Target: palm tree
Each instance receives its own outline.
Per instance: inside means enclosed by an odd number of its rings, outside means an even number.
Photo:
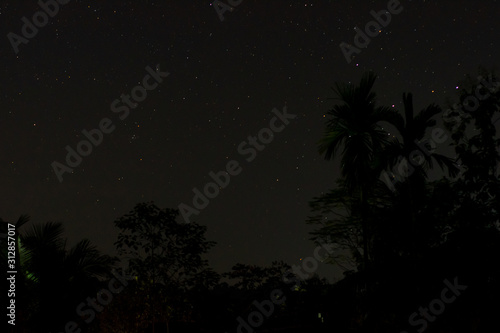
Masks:
[[[388,136],[378,124],[391,118],[394,111],[386,107],[375,107],[376,94],[372,90],[376,78],[375,74],[370,72],[362,76],[359,86],[355,86],[351,84],[337,83],[333,89],[338,99],[341,103],[334,106],[328,113],[330,117],[327,123],[327,130],[319,145],[319,153],[325,155],[325,159],[329,160],[338,154],[342,146],[341,171],[349,194],[357,196],[359,200],[363,240],[363,269],[367,268],[370,259],[369,252],[369,239],[370,235],[368,223],[368,198],[371,188],[376,182],[383,167],[380,155],[384,147],[388,142]]]
[[[61,329],[67,321],[74,320],[75,306],[98,290],[99,282],[98,278],[106,278],[110,276],[110,269],[114,260],[107,255],[103,255],[85,239],[78,242],[75,246],[68,250],[66,246],[66,240],[62,235],[64,230],[61,223],[47,222],[49,223],[33,225],[31,229],[24,233],[20,234],[20,264],[30,291],[31,308],[34,313],[31,319],[31,324],[46,331],[53,329]],[[46,318],[51,318],[49,323]]]
[[[423,197],[424,184],[427,177],[427,171],[433,168],[433,161],[437,163],[441,169],[447,169],[449,176],[454,177],[458,174],[459,170],[455,162],[449,157],[434,152],[429,142],[424,139],[428,129],[436,125],[436,121],[432,118],[443,111],[439,106],[432,104],[421,110],[418,114],[414,115],[413,98],[411,93],[403,93],[404,117],[400,114],[395,112],[389,121],[397,130],[401,136],[402,142],[397,139],[386,146],[384,154],[389,167],[393,167],[402,157],[406,158],[406,162],[414,165],[413,170],[406,179],[402,182],[403,188],[403,192],[408,203],[408,211],[410,222],[410,234],[411,256],[416,254],[415,242],[416,236],[416,208],[419,204],[415,202],[417,197]],[[419,161],[414,160],[417,154],[419,157]]]
[[[385,149],[385,155],[389,157],[388,165],[392,166],[396,163],[399,156],[403,156],[407,158],[412,158],[413,152],[420,152],[420,156],[424,158],[416,164],[412,163],[416,167],[414,172],[407,178],[426,180],[427,176],[426,172],[433,167],[433,162],[437,163],[441,169],[447,169],[450,176],[453,177],[457,175],[459,170],[455,162],[451,158],[434,152],[428,140],[424,139],[428,129],[436,125],[436,121],[433,117],[442,112],[442,110],[439,106],[432,104],[423,109],[416,115],[414,115],[413,98],[411,93],[403,93],[404,117],[398,113],[394,112],[388,122],[395,126],[402,138],[402,142],[396,139],[389,144]]]

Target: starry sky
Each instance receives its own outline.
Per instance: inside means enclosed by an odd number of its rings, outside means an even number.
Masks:
[[[475,77],[478,66],[489,68],[497,66],[500,4],[493,0],[399,1],[403,10],[348,63],[339,46],[342,42],[353,44],[356,26],[362,29],[373,19],[369,11],[387,10],[388,1],[309,0],[242,1],[231,11],[226,11],[222,22],[210,1],[199,0],[71,1],[59,6],[59,11],[15,52],[7,34],[22,35],[23,17],[31,21],[40,8],[36,1],[2,0],[0,4],[0,55],[2,75],[0,95],[0,218],[13,222],[22,214],[30,214],[33,223],[62,221],[71,244],[86,236],[106,253],[113,254],[117,232],[112,221],[131,210],[137,202],[154,201],[159,207],[177,208],[180,203],[192,204],[193,188],[201,189],[210,180],[208,172],[224,170],[228,161],[237,160],[243,170],[192,220],[208,227],[207,238],[218,243],[209,256],[210,264],[220,272],[229,270],[236,262],[268,266],[275,259],[297,264],[301,258],[312,255],[314,248],[308,233],[313,228],[304,223],[309,213],[308,201],[333,187],[339,175],[338,163],[325,161],[317,152],[317,143],[324,131],[325,114],[333,105],[331,88],[336,81],[357,82],[365,71],[373,69],[379,76],[375,86],[379,103],[400,108],[402,92],[412,92],[417,110],[433,102],[446,107],[446,101],[456,99],[456,86],[466,73]],[[54,160],[64,164],[68,145],[74,149],[84,137],[81,130],[94,130],[107,117],[114,126],[71,173],[64,173],[61,183],[52,168]],[[238,151],[239,144],[269,125],[274,109],[281,110],[297,116],[248,163]],[[111,109],[111,103],[141,84],[148,67],[170,73],[123,119]],[[317,272],[330,278],[341,276],[341,268],[321,266]]]

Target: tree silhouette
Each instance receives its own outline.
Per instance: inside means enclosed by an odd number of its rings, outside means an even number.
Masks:
[[[363,268],[367,269],[370,258],[369,253],[369,240],[370,234],[367,213],[368,209],[367,205],[370,189],[375,182],[384,167],[381,163],[380,153],[388,142],[387,133],[380,129],[379,123],[391,119],[393,111],[386,107],[375,107],[376,95],[372,90],[377,76],[370,72],[362,76],[359,86],[355,86],[351,84],[336,83],[334,91],[340,103],[336,105],[327,113],[329,117],[326,132],[319,145],[319,151],[328,160],[332,159],[343,148],[341,152],[341,173],[345,180],[345,185],[349,193],[358,196],[363,238]]]
[[[208,263],[203,257],[215,243],[205,240],[206,227],[193,223],[180,223],[176,220],[179,214],[178,210],[170,209],[161,209],[152,203],[138,203],[131,212],[116,220],[115,225],[120,229],[118,239],[115,243],[120,255],[127,262],[130,272],[138,277],[138,288],[143,292],[145,307],[144,316],[149,318],[154,333],[156,320],[158,320],[169,328],[169,322],[173,317],[180,321],[189,316],[190,306],[185,297],[187,291],[202,283],[213,283],[211,271],[208,267]]]
[[[392,177],[400,180],[399,186],[397,186],[404,197],[402,201],[406,202],[409,223],[408,236],[411,256],[415,256],[417,252],[416,246],[417,228],[416,229],[417,218],[416,214],[419,206],[419,199],[425,195],[425,181],[427,178],[427,171],[433,168],[433,162],[437,163],[441,169],[447,169],[448,173],[451,177],[455,177],[459,170],[454,160],[448,157],[435,152],[435,144],[433,139],[427,139],[426,135],[431,128],[436,125],[436,121],[434,117],[443,112],[439,106],[432,104],[423,109],[418,114],[414,114],[413,97],[411,93],[403,93],[404,117],[395,111],[388,123],[393,124],[401,136],[401,141],[397,138],[389,143],[384,150],[385,159],[387,159],[387,165],[390,169],[399,163],[406,163],[408,175],[407,177],[400,177],[404,175],[391,175]],[[442,130],[438,129],[440,132],[442,136]]]
[[[461,115],[462,121],[446,124],[451,133],[460,166],[453,159],[437,153],[429,136],[434,140],[445,135],[441,129],[435,129],[437,115],[441,114],[441,108],[431,104],[415,115],[411,94],[403,94],[404,115],[383,108],[380,116],[370,118],[369,114],[375,113],[374,94],[369,93],[373,80],[359,86],[343,85],[336,90],[343,104],[335,106],[330,115],[327,132],[320,145],[320,150],[328,159],[341,154],[342,175],[336,188],[310,201],[312,214],[306,222],[318,226],[311,234],[314,241],[332,240],[339,249],[329,260],[338,263],[342,258],[343,250],[347,250],[356,263],[367,262],[365,247],[370,250],[368,270],[365,263],[356,273],[346,268],[345,277],[337,286],[349,289],[345,297],[354,300],[344,325],[358,331],[400,331],[408,322],[408,316],[421,305],[436,297],[437,285],[445,278],[456,276],[465,284],[472,286],[466,297],[432,325],[434,329],[449,328],[481,331],[493,325],[494,314],[500,306],[488,306],[499,292],[500,270],[496,264],[500,250],[500,176],[500,140],[494,123],[500,112],[500,89],[486,89],[484,81],[467,84],[459,96],[462,103],[479,91],[483,97],[473,112],[454,111],[450,115]],[[400,178],[394,192],[377,180],[380,170],[393,168],[402,158],[411,164],[412,172]],[[380,125],[383,120],[393,126],[397,131],[391,140]],[[427,176],[430,170],[439,170],[442,179],[430,182]],[[367,280],[370,293],[359,292]],[[360,109],[367,110],[365,118],[360,116]],[[488,81],[496,81],[493,74]],[[347,324],[347,320],[352,320],[352,325]]]
[[[18,272],[16,284],[17,289],[16,298],[22,301],[21,315],[19,325],[25,329],[38,331],[63,330],[66,322],[75,320],[75,308],[78,303],[97,290],[100,278],[108,277],[114,260],[110,257],[102,254],[86,239],[79,241],[73,248],[66,249],[66,240],[63,236],[63,227],[61,223],[50,222],[32,225],[30,229],[21,232],[19,228],[28,222],[29,218],[23,214],[16,224],[18,248],[16,252],[18,263]]]

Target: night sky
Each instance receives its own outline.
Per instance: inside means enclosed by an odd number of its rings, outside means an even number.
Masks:
[[[318,153],[317,144],[325,129],[324,115],[333,105],[331,88],[336,81],[357,82],[365,71],[372,70],[379,75],[375,88],[379,103],[400,108],[402,92],[412,92],[417,111],[433,102],[446,108],[446,99],[457,99],[456,86],[466,73],[477,77],[477,67],[491,68],[497,65],[500,4],[494,0],[401,1],[402,10],[349,64],[339,46],[343,42],[353,44],[356,26],[361,28],[374,19],[369,11],[387,10],[388,1],[326,1],[244,0],[221,20],[210,2],[201,0],[69,1],[25,44],[19,44],[17,55],[7,36],[10,32],[21,36],[22,16],[30,20],[40,8],[36,1],[0,1],[2,79],[0,95],[0,217],[7,221],[16,221],[21,214],[30,214],[33,223],[62,221],[71,244],[86,236],[105,253],[113,254],[117,231],[112,221],[128,212],[139,202],[152,201],[161,208],[177,208],[181,202],[192,206],[193,188],[202,189],[210,180],[209,173],[224,170],[228,161],[237,160],[242,170],[193,220],[208,227],[207,238],[218,243],[209,256],[211,266],[220,272],[229,270],[236,263],[267,265],[278,259],[294,264],[313,253],[314,245],[309,239],[312,228],[304,223],[309,213],[308,201],[333,187],[339,175],[338,163],[325,161]],[[115,128],[69,173],[63,173],[61,183],[52,168],[53,162],[65,163],[67,145],[74,149],[84,137],[82,131],[96,129],[103,118],[109,118]],[[270,123],[275,109],[281,112],[285,106],[288,113],[296,115],[250,163],[238,151],[238,146]],[[123,119],[111,109],[112,103],[142,83],[148,68],[170,73]],[[341,269],[322,266],[319,271],[322,275],[339,276]]]

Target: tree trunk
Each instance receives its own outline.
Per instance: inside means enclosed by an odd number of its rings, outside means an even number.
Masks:
[[[368,203],[366,197],[366,193],[363,188],[361,191],[361,219],[363,239],[363,269],[366,273],[369,265],[369,234],[367,216]]]

